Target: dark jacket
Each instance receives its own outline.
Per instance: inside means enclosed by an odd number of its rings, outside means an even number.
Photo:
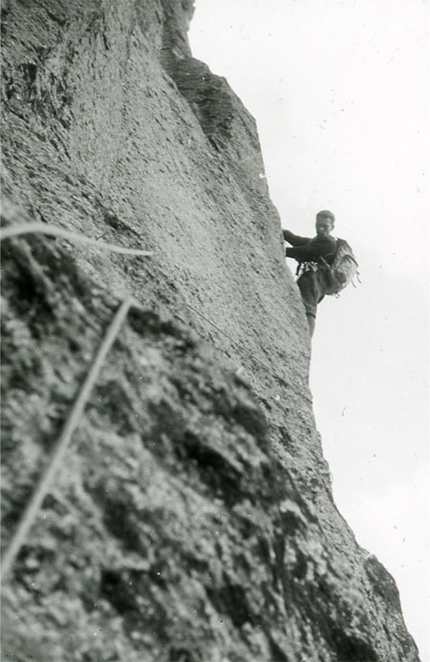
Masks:
[[[330,236],[321,238],[317,236],[311,238],[298,236],[287,230],[283,230],[283,236],[285,240],[292,244],[293,248],[287,247],[285,256],[293,258],[300,262],[307,262],[316,261],[323,256],[330,265],[333,262],[336,250],[336,239]]]

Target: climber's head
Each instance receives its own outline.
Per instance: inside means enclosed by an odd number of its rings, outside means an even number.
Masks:
[[[316,228],[317,236],[322,237],[329,236],[332,231],[334,227],[335,218],[333,213],[327,210],[319,211],[316,217]]]

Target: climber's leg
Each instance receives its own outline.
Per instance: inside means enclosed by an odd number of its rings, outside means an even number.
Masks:
[[[309,327],[310,338],[311,336],[311,339],[314,333],[316,321],[316,317],[315,316],[310,314],[306,314]]]
[[[308,322],[310,335],[312,337],[315,327],[316,314],[318,301],[320,297],[319,287],[318,281],[316,276],[316,272],[310,270],[305,272],[298,278],[297,282],[305,309]]]

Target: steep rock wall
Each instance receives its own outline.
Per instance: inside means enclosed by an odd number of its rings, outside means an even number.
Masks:
[[[188,0],[116,1],[11,0],[3,5],[3,190],[5,223],[36,220],[55,224],[97,239],[153,251],[151,258],[131,258],[38,235],[3,241],[4,463],[2,540],[6,546],[73,399],[116,304],[127,293],[133,293],[145,310],[131,312],[94,391],[66,461],[4,589],[4,652],[10,660],[303,660],[417,661],[416,646],[404,626],[395,582],[376,559],[360,548],[332,501],[329,474],[315,426],[307,381],[310,350],[305,317],[292,277],[284,265],[278,215],[269,198],[255,122],[226,83],[191,55],[185,34],[194,9]]]

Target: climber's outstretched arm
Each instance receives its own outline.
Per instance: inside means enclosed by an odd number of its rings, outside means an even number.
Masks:
[[[283,230],[283,236],[284,240],[291,244],[293,246],[300,246],[305,244],[310,241],[310,237],[303,237],[296,235],[288,230]]]
[[[309,241],[304,245],[298,245],[294,247],[286,249],[286,256],[293,258],[301,262],[306,261],[316,261],[321,257],[323,257],[333,253],[336,248],[336,242],[334,238],[330,236],[322,238],[316,237]]]

